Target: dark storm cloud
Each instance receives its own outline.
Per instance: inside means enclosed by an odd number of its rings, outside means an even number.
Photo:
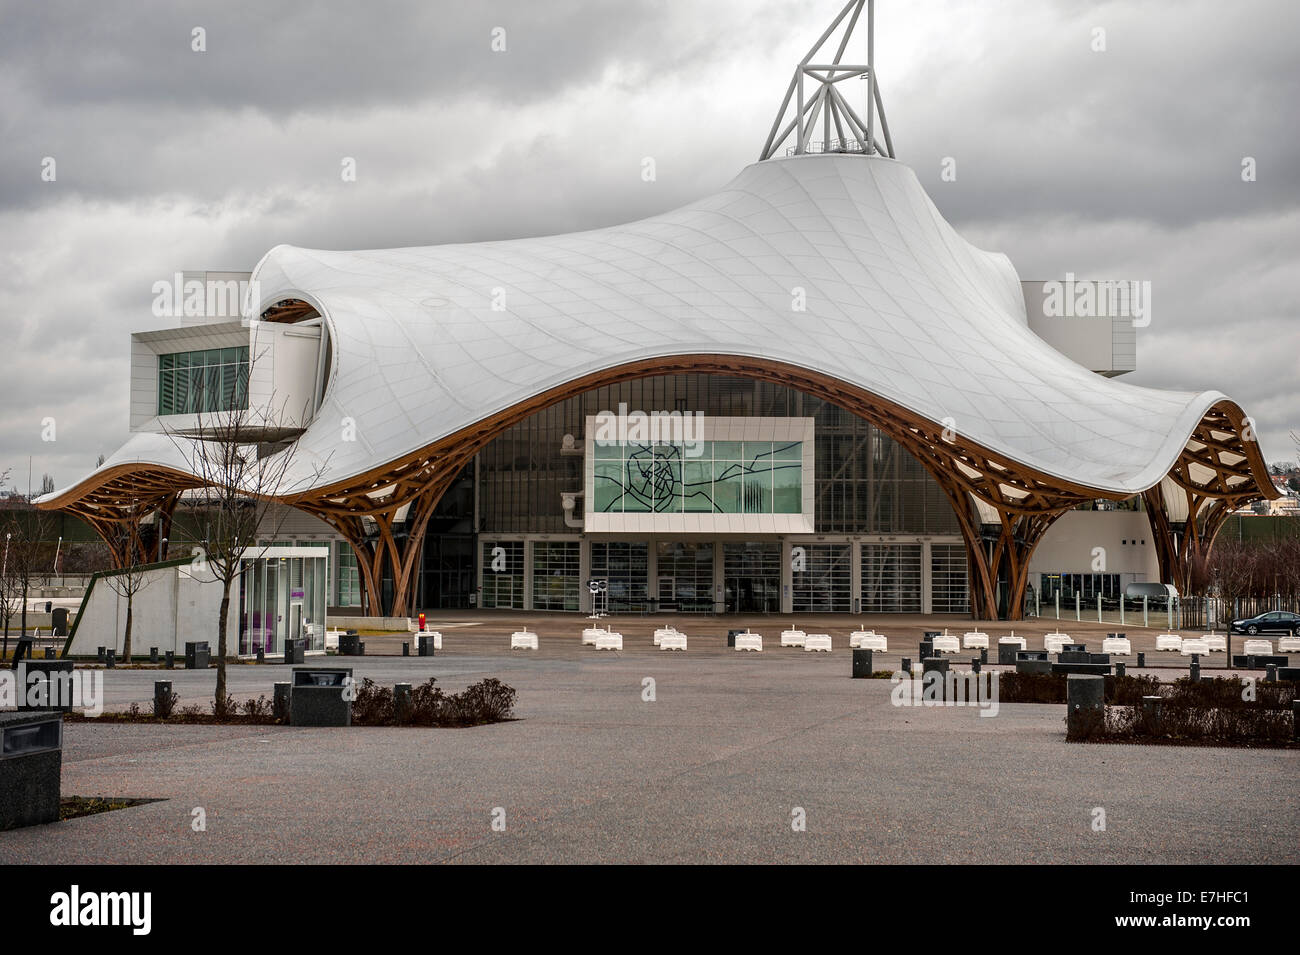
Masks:
[[[28,457],[66,485],[125,440],[128,332],[172,323],[149,314],[152,282],[182,269],[248,269],[274,244],[360,248],[471,241],[587,229],[665,211],[719,189],[757,154],[795,63],[842,5],[842,0],[544,0],[509,2],[7,2],[0,0],[0,330],[15,360],[1,388],[0,469]],[[972,242],[1007,253],[1024,278],[1079,276],[1150,279],[1155,291],[1153,324],[1139,335],[1139,371],[1124,380],[1168,388],[1224,390],[1255,416],[1268,459],[1296,457],[1286,432],[1298,425],[1296,249],[1300,247],[1300,138],[1292,121],[1300,82],[1290,45],[1300,30],[1300,5],[1256,0],[1228,5],[1205,2],[1085,3],[1068,0],[878,0],[877,50],[885,102],[900,159],[913,167],[943,214]],[[38,440],[45,415],[60,422],[55,445]],[[1258,160],[1258,182],[1241,182],[1242,157]],[[39,178],[45,155],[59,163],[56,184]],[[342,157],[356,159],[357,182],[340,182]],[[491,30],[506,29],[507,53],[491,53]],[[207,53],[191,52],[191,29],[206,29]],[[957,181],[939,179],[943,157],[957,160]],[[1094,27],[1106,29],[1106,52],[1091,51]],[[654,183],[639,176],[645,156],[657,163]]]

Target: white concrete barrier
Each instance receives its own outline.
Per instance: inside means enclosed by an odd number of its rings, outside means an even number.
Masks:
[[[1065,645],[1072,642],[1068,634],[1057,631],[1044,635],[1044,649],[1049,653],[1060,653]]]
[[[964,634],[963,641],[964,648],[969,649],[989,649],[989,638],[988,634],[980,631],[972,631]]]
[[[1131,642],[1128,638],[1112,637],[1103,638],[1102,645],[1102,653],[1106,654],[1125,655],[1132,655]]]
[[[1194,654],[1209,654],[1209,650],[1208,643],[1203,639],[1189,637],[1182,640],[1181,651],[1182,655],[1187,656]]]
[[[761,634],[747,632],[735,635],[735,651],[754,651],[761,652],[763,648]]]
[[[605,628],[599,627],[585,628],[582,633],[582,637],[581,641],[582,645],[595,645],[597,637],[601,634],[608,632]]]
[[[832,640],[829,634],[808,634],[804,644],[804,648],[806,652],[832,652]]]
[[[1248,639],[1244,641],[1243,652],[1246,655],[1273,655],[1273,649],[1271,641],[1264,639]]]
[[[960,652],[960,643],[958,638],[954,635],[949,635],[946,633],[932,638],[932,645],[935,653],[956,653]]]
[[[675,632],[665,634],[660,638],[659,647],[661,651],[685,651],[687,648],[687,637],[684,633],[673,631]]]
[[[525,630],[512,633],[510,647],[512,650],[517,649],[526,649],[537,650],[539,646],[538,641],[538,637],[536,633]]]
[[[887,636],[872,631],[860,630],[850,634],[849,646],[853,649],[861,648],[884,652],[888,651]]]
[[[804,631],[791,629],[782,632],[780,638],[780,647],[804,647],[807,634]]]
[[[1180,652],[1182,648],[1182,639],[1180,635],[1170,633],[1158,634],[1156,640],[1156,651]]]
[[[595,647],[598,650],[614,650],[621,651],[623,648],[623,637],[621,633],[613,632],[606,632],[596,636]]]
[[[1226,652],[1227,647],[1226,642],[1226,636],[1213,633],[1205,634],[1204,638],[1211,652]]]

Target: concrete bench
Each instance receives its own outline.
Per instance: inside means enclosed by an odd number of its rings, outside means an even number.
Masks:
[[[807,635],[804,631],[791,629],[782,632],[780,636],[780,647],[804,647]]]
[[[753,633],[746,631],[746,632],[735,635],[735,651],[762,651],[762,638],[760,634]]]
[[[1044,635],[1044,649],[1049,653],[1060,653],[1065,646],[1070,643],[1070,639],[1069,635],[1058,631]]]
[[[1242,654],[1249,655],[1273,655],[1273,646],[1271,641],[1258,639],[1247,639],[1244,643]]]
[[[512,633],[510,646],[511,650],[518,649],[526,649],[537,650],[539,646],[537,633],[524,630]]]
[[[805,641],[804,648],[806,652],[831,652],[832,648],[832,640],[829,634],[808,634]]]
[[[989,638],[988,634],[980,631],[972,631],[964,634],[963,639],[963,646],[967,649],[989,649]]]
[[[673,631],[674,632],[664,634],[660,638],[658,644],[661,651],[685,651],[687,648],[687,637],[684,633]]]
[[[1156,636],[1156,651],[1181,652],[1183,640],[1181,636],[1171,633],[1163,633]]]
[[[934,653],[959,653],[961,648],[958,638],[954,635],[950,635],[946,634],[937,635],[932,638],[932,648]]]

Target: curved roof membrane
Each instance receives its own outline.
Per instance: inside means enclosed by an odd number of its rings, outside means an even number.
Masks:
[[[264,307],[290,297],[311,302],[326,320],[332,344],[329,383],[318,414],[298,440],[290,484],[296,492],[386,481],[385,466],[407,460],[506,411],[558,393],[567,384],[618,368],[692,356],[726,356],[814,373],[881,400],[882,408],[943,427],[978,447],[997,462],[1106,497],[1138,493],[1159,483],[1189,450],[1218,454],[1188,441],[1210,414],[1220,423],[1214,434],[1232,448],[1222,462],[1248,462],[1249,476],[1234,478],[1233,493],[1270,494],[1258,449],[1240,441],[1241,412],[1219,392],[1174,392],[1134,386],[1097,375],[1054,350],[1028,328],[1019,278],[1006,256],[975,249],[944,220],[908,166],[881,156],[823,154],[762,161],[746,168],[724,189],[680,209],[633,223],[576,234],[470,244],[347,252],[276,246],[253,273]],[[97,473],[130,465],[184,471],[183,455],[168,440],[139,435]],[[50,506],[68,505],[78,497],[76,488],[47,497]],[[341,440],[346,418],[355,424],[355,440]]]

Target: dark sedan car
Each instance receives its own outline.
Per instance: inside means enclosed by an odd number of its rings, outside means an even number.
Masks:
[[[1300,614],[1282,611],[1272,611],[1250,618],[1231,621],[1231,632],[1236,633],[1243,633],[1253,635],[1263,633],[1295,634],[1300,632]]]

